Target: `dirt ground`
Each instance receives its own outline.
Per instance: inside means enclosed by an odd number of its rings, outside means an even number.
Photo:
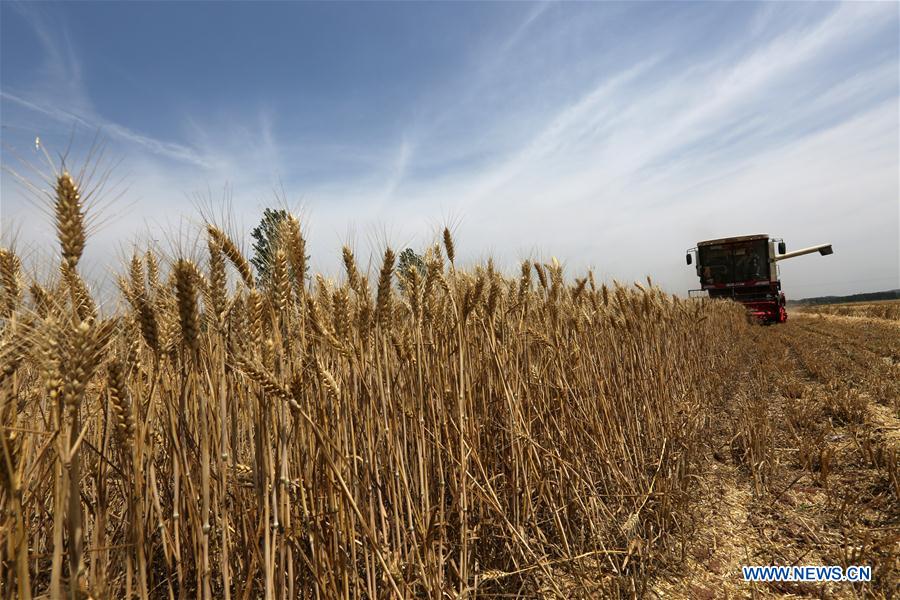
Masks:
[[[785,325],[758,328],[754,338],[755,355],[748,363],[748,394],[745,404],[738,399],[736,411],[720,415],[708,463],[698,483],[699,515],[683,568],[660,577],[650,595],[659,598],[900,598],[900,405],[900,322],[886,319],[801,313],[794,311]],[[871,565],[872,583],[751,583],[742,581],[741,565]],[[737,423],[747,418],[755,419],[745,440]],[[754,449],[748,461],[746,447]]]

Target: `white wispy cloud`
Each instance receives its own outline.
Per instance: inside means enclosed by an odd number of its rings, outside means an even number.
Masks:
[[[100,131],[104,135],[170,160],[182,162],[205,169],[214,168],[214,163],[187,145],[158,139],[107,119],[97,113],[83,78],[82,62],[72,42],[68,29],[64,23],[52,23],[53,13],[40,4],[21,4],[15,3],[10,5],[31,28],[38,39],[44,52],[42,70],[42,75],[23,90],[13,90],[6,84],[0,92],[0,98],[52,121],[52,126],[70,131],[74,125],[83,127],[90,131]]]
[[[862,272],[873,285],[897,284],[897,58],[838,82],[803,107],[792,106],[786,83],[807,79],[829,65],[822,63],[886,24],[883,7],[841,7],[816,25],[778,35],[736,63],[711,59],[697,64],[683,77],[663,77],[649,72],[653,61],[631,66],[545,119],[523,148],[474,169],[409,184],[406,198],[398,198],[398,207],[448,207],[468,216],[466,229],[475,246],[487,243],[514,252],[529,251],[527,238],[534,247],[568,252],[572,265],[597,261],[606,272],[622,277],[652,273],[674,290],[691,285],[691,274],[680,268],[681,249],[699,239],[759,229],[813,243],[819,234],[845,248],[845,257],[860,257],[861,248],[879,258],[852,267],[843,258],[796,274],[797,289],[813,288],[818,269],[839,269],[821,280],[824,286],[859,280]],[[870,196],[856,194],[853,202],[867,205],[856,214],[879,226],[882,235],[865,239],[840,225],[849,200],[830,191],[849,187],[871,190]],[[867,98],[873,89],[888,90],[890,99],[875,108],[853,109],[854,103]],[[704,139],[717,143],[733,140],[722,156],[691,150],[691,146]],[[810,117],[821,120],[837,119],[837,126],[809,134],[797,122]],[[386,218],[422,223],[397,211]],[[363,204],[365,192],[344,190]]]
[[[22,107],[45,116],[68,128],[74,125],[80,125],[90,131],[98,131],[114,139],[136,146],[153,154],[171,160],[186,163],[196,167],[211,169],[217,166],[215,162],[201,155],[191,147],[182,144],[164,141],[135,132],[124,126],[93,116],[85,116],[57,106],[45,105],[20,97],[10,92],[0,91],[0,98],[14,103]]]
[[[728,53],[697,51],[690,61],[674,61],[681,49],[648,42],[644,52],[597,57],[579,56],[579,80],[570,93],[558,94],[545,83],[572,65],[547,61],[537,75],[521,67],[522,58],[540,53],[547,38],[563,39],[582,24],[582,13],[567,16],[567,9],[540,4],[480,50],[447,86],[422,92],[407,123],[386,138],[345,145],[298,137],[285,128],[290,119],[265,106],[247,106],[241,114],[182,115],[182,137],[167,142],[96,115],[87,96],[75,114],[46,96],[0,92],[1,98],[60,123],[75,122],[101,130],[138,154],[134,188],[140,191],[142,208],[118,224],[121,233],[155,212],[189,210],[184,193],[232,182],[235,186],[238,218],[250,223],[278,181],[289,181],[288,193],[304,199],[311,219],[312,258],[320,268],[335,270],[339,245],[351,222],[363,228],[385,223],[400,243],[425,244],[436,220],[448,215],[462,217],[460,249],[478,257],[489,246],[507,266],[523,252],[552,253],[578,269],[594,264],[602,274],[633,280],[649,273],[673,292],[693,286],[693,273],[683,266],[682,250],[703,238],[763,230],[799,243],[835,242],[835,256],[783,267],[787,285],[807,295],[875,287],[900,286],[898,190],[898,52],[862,61],[858,49],[874,36],[898,29],[896,5],[850,4],[784,25],[780,6],[763,6]],[[71,45],[59,46],[44,34],[52,73],[80,64]],[[500,109],[480,98],[504,98]],[[838,78],[829,71],[840,66],[849,73]],[[304,177],[318,170],[331,176]]]

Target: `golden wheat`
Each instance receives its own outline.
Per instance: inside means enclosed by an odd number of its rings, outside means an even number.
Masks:
[[[423,270],[401,271],[391,248],[384,251],[376,279],[370,281],[347,246],[342,249],[343,281],[307,276],[306,244],[296,219],[289,217],[278,239],[270,281],[257,290],[249,262],[221,229],[207,225],[208,262],[204,268],[182,257],[167,263],[150,250],[125,264],[119,285],[125,300],[117,313],[102,318],[77,266],[86,241],[77,183],[67,174],[57,180],[57,230],[62,256],[59,282],[26,281],[6,250],[0,257],[3,293],[0,398],[0,501],[3,505],[0,595],[65,597],[340,598],[570,595],[563,580],[589,580],[597,595],[637,594],[685,544],[711,407],[732,405],[748,325],[740,309],[728,303],[672,299],[654,286],[597,285],[591,272],[569,283],[559,262],[524,261],[517,277],[506,277],[491,263],[462,268],[450,230],[443,230],[443,247],[427,249]],[[757,474],[760,491],[769,483],[773,446],[761,408],[750,402],[732,432],[735,460]],[[229,282],[226,259],[240,276]]]

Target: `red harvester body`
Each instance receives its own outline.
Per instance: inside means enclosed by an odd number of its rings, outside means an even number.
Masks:
[[[831,244],[823,244],[787,253],[784,241],[772,238],[767,234],[756,234],[698,242],[697,247],[688,251],[686,261],[689,266],[696,255],[696,270],[702,284],[700,290],[708,293],[709,297],[731,299],[742,303],[752,317],[763,323],[782,323],[786,321],[785,298],[778,275],[778,261],[818,251],[822,256],[833,253]]]

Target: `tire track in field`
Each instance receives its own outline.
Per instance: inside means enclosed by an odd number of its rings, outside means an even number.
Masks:
[[[846,317],[827,314],[811,313],[801,313],[797,321],[829,328],[836,331],[832,334],[839,340],[844,341],[851,339],[879,356],[889,356],[894,363],[900,362],[900,341],[896,338],[900,337],[900,321],[880,319],[867,319],[856,317]]]
[[[798,322],[797,325],[803,330],[826,337],[826,338],[843,346],[849,346],[880,361],[888,359],[892,365],[894,361],[893,355],[883,355],[883,349],[874,348],[864,342],[858,340],[848,335],[840,335],[820,328],[805,322]],[[869,363],[860,363],[861,359],[857,355],[842,348],[850,358],[859,364],[864,367],[868,367]]]
[[[823,383],[815,372],[805,360],[802,354],[798,349],[794,339],[784,334],[783,330],[779,330],[772,340],[776,340],[788,350],[787,354],[792,360],[795,371],[800,372],[805,380],[809,383],[816,383],[821,384]]]
[[[828,418],[822,412],[843,383],[867,387],[870,381],[866,374],[883,355],[860,344],[852,331],[853,343],[839,335],[813,328],[802,320],[773,328],[761,328],[749,336],[758,353],[759,367],[771,382],[767,408],[773,436],[775,468],[767,491],[759,497],[754,494],[752,480],[745,470],[715,452],[702,485],[706,490],[700,503],[701,524],[684,565],[686,573],[679,585],[656,588],[662,598],[824,598],[891,597],[891,580],[897,580],[897,569],[890,567],[889,543],[896,520],[878,492],[880,471],[868,463],[860,440],[885,443],[893,431],[900,440],[897,420],[891,410],[868,399],[865,423],[853,425]],[[740,566],[752,564],[843,564],[866,564],[868,560],[881,565],[877,583],[863,587],[837,583],[749,583],[741,581]],[[799,433],[789,424],[791,412],[804,405],[813,409],[809,431]],[[812,465],[804,462],[798,448],[807,443],[818,452]],[[785,396],[779,386],[794,381],[802,387],[799,396]]]
[[[755,493],[752,477],[745,468],[735,463],[722,446],[728,446],[728,425],[723,423],[725,431],[719,431],[717,437],[724,437],[724,442],[715,449],[701,483],[703,493],[699,502],[700,522],[684,564],[685,576],[677,585],[657,586],[657,597],[711,600],[721,598],[783,598],[820,598],[826,584],[775,584],[743,582],[740,566],[772,564],[790,564],[799,560],[822,561],[816,548],[797,547],[794,543],[777,542],[773,537],[793,538],[810,529],[809,525],[791,522],[780,508],[785,494],[773,498],[766,494],[760,496]],[[811,385],[822,385],[805,365],[790,338],[780,329],[760,328],[751,331],[750,337],[758,361],[757,368],[765,368],[773,357],[769,353],[786,358],[799,378]],[[769,411],[774,414],[783,414],[785,399],[773,391],[769,403]],[[786,483],[778,486],[782,492],[788,492]],[[793,484],[804,483],[795,477]]]
[[[867,353],[871,354],[880,360],[881,356],[864,347],[854,343],[846,338],[820,331],[803,323],[796,324],[801,330],[811,334],[825,338],[829,342],[837,342],[839,351],[831,352],[847,359],[851,362],[855,364],[863,370],[867,370],[870,366],[870,362],[866,361],[857,354],[848,350],[845,346],[850,345]]]
[[[834,360],[840,360],[849,369],[855,369],[853,376],[845,378],[848,382],[852,381],[864,393],[869,395],[874,401],[869,408],[873,410],[879,404],[891,407],[896,414],[900,408],[900,362],[895,362],[894,354],[886,355],[846,336],[826,331],[807,323],[796,324],[806,333],[831,343],[821,346],[827,349]],[[896,343],[886,342],[891,347],[898,347],[897,354],[900,355],[900,330],[897,331]]]
[[[895,548],[900,537],[900,493],[896,492],[897,468],[896,460],[900,439],[900,420],[896,409],[879,403],[878,394],[881,384],[890,381],[892,368],[883,361],[884,355],[858,343],[847,344],[847,338],[839,331],[835,333],[821,331],[801,321],[796,323],[798,335],[781,337],[814,381],[825,385],[815,385],[813,391],[816,397],[821,397],[820,405],[835,401],[828,395],[841,393],[840,389],[848,384],[861,392],[866,402],[860,422],[852,423],[829,420],[831,432],[826,436],[823,452],[829,452],[829,475],[824,478],[828,499],[841,499],[838,507],[833,500],[824,503],[820,521],[823,530],[838,528],[841,532],[840,547],[857,547],[861,549],[855,564],[868,559],[878,565],[880,571],[876,571],[877,584],[868,589],[867,597],[892,597],[897,587],[891,583],[900,580]],[[833,563],[846,558],[846,554],[833,550],[829,553]],[[890,337],[893,332],[884,332],[889,345],[900,340],[900,328],[894,338]],[[823,371],[822,364],[834,365],[829,371]],[[847,335],[859,335],[858,331],[850,330]],[[813,362],[812,368],[806,364],[807,359]],[[816,376],[816,372],[825,374],[825,378]],[[895,461],[892,472],[890,461]]]

